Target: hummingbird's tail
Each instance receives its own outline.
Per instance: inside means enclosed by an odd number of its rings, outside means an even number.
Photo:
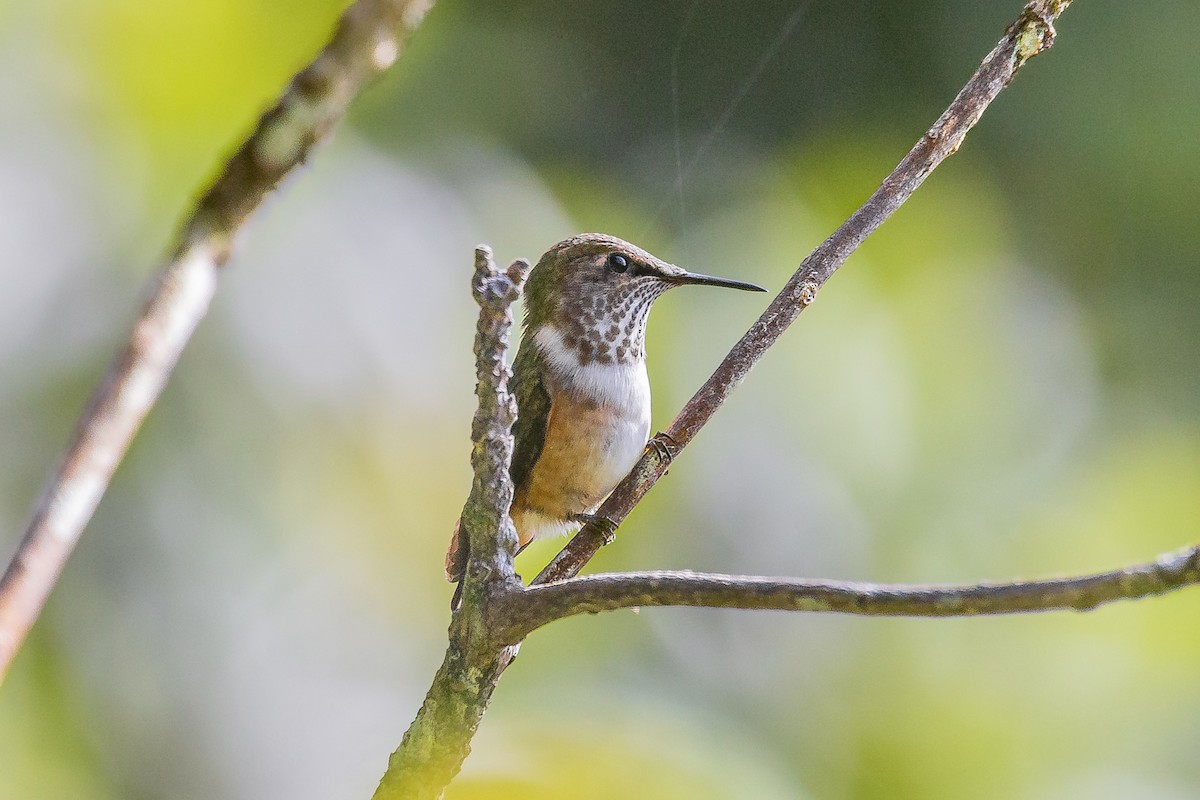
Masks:
[[[444,565],[445,575],[448,581],[457,584],[451,603],[451,611],[457,610],[461,603],[462,595],[462,581],[464,576],[469,553],[467,539],[460,536],[461,520],[456,523],[445,559]]]
[[[463,581],[469,556],[469,540],[461,535],[461,519],[455,526],[445,559],[444,568],[446,578],[449,582],[457,584],[451,603],[451,611],[457,611],[461,604],[463,589]],[[532,538],[520,540],[515,555],[519,555],[532,542]]]

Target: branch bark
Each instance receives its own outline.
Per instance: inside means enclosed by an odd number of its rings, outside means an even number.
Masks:
[[[174,254],[151,283],[147,299],[129,337],[89,399],[63,456],[48,478],[21,541],[0,582],[0,682],[32,626],[142,422],[158,398],[181,353],[204,314],[215,291],[218,271],[229,259],[236,234],[261,201],[326,138],[364,84],[391,64],[434,0],[360,0],[344,12],[330,42],[310,65],[295,76],[275,106],[263,115],[253,133],[233,156],[184,222]]]
[[[519,539],[508,513],[515,490],[509,474],[514,445],[511,429],[517,414],[516,400],[507,389],[511,371],[506,361],[513,318],[511,309],[532,267],[527,260],[519,259],[501,273],[495,266],[490,249],[482,245],[475,250],[475,271],[472,286],[474,296],[481,308],[475,344],[478,407],[472,422],[472,489],[460,519],[461,531],[469,545],[464,595],[506,588],[521,588],[513,567]],[[485,598],[477,598],[474,605],[480,605]]]
[[[470,751],[470,743],[502,672],[516,655],[517,643],[505,644],[494,635],[502,626],[495,612],[500,600],[524,592],[512,566],[518,538],[508,514],[514,490],[509,473],[513,448],[512,426],[517,408],[507,386],[511,373],[505,360],[512,321],[511,308],[530,269],[528,261],[515,261],[504,273],[496,269],[489,249],[481,245],[476,251],[473,293],[481,308],[475,344],[478,407],[472,427],[474,481],[460,521],[460,532],[470,544],[467,567],[462,584],[462,603],[452,618],[446,655],[419,712],[394,753],[374,796],[375,800],[410,800],[439,797]]]
[[[1014,22],[947,109],[863,205],[804,260],[783,289],[671,423],[666,432],[658,434],[640,460],[595,513],[619,525],[744,378],[757,361],[813,300],[820,289],[856,248],[910,197],[926,178],[947,156],[954,154],[987,107],[1012,80],[1026,61],[1052,47],[1055,36],[1054,22],[1071,0],[1032,0]],[[532,582],[537,586],[575,576],[612,536],[592,522],[585,526]]]
[[[1008,614],[1055,610],[1087,611],[1112,601],[1161,595],[1200,582],[1200,545],[1164,555],[1149,563],[1086,576],[1005,583],[950,586],[884,584],[661,571],[589,575],[529,588],[524,593],[500,598],[496,616],[507,626],[502,635],[509,641],[520,641],[530,632],[554,620],[582,613],[595,613],[629,607],[672,606],[830,612],[869,616],[949,617]]]

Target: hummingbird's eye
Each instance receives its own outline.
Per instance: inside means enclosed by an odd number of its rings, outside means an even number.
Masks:
[[[625,273],[629,267],[628,259],[624,256],[618,253],[611,253],[607,260],[608,267],[613,271],[619,273]]]

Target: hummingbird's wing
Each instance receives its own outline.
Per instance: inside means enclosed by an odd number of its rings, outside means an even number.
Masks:
[[[518,406],[518,416],[513,426],[514,452],[510,469],[510,476],[518,492],[528,479],[534,465],[541,454],[545,442],[547,422],[550,414],[551,400],[543,382],[542,367],[542,356],[527,335],[521,345],[514,363],[511,387]]]

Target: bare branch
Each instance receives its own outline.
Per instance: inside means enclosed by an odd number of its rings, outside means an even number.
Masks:
[[[472,464],[474,475],[472,489],[463,511],[459,533],[470,546],[461,604],[452,619],[447,652],[420,710],[391,758],[375,794],[375,800],[436,798],[457,773],[469,752],[471,740],[487,708],[500,676],[517,652],[516,643],[507,646],[496,638],[495,602],[523,590],[514,573],[513,562],[518,537],[508,514],[514,491],[509,472],[513,448],[512,425],[517,411],[507,387],[510,372],[505,359],[512,319],[511,308],[531,267],[527,261],[517,260],[503,273],[495,268],[490,249],[481,245],[476,250],[472,289],[481,309],[475,342],[478,407],[472,425]]]
[[[1071,0],[1032,0],[1012,25],[948,108],[865,203],[825,241],[808,256],[774,300],[672,422],[665,433],[658,435],[633,469],[595,513],[619,525],[666,470],[670,462],[689,443],[761,357],[815,297],[817,292],[858,246],[910,197],[926,178],[944,159],[955,152],[989,105],[1028,60],[1052,46],[1055,35],[1054,22]],[[608,539],[607,533],[591,523],[585,526],[534,580],[534,585],[558,581],[576,575]]]
[[[1110,602],[1158,595],[1200,583],[1200,545],[1159,557],[1155,562],[1079,577],[960,586],[882,584],[663,571],[589,575],[529,588],[522,594],[502,598],[496,615],[507,622],[506,638],[519,642],[527,633],[551,621],[576,614],[646,606],[678,606],[830,612],[869,616],[948,617],[1007,614],[1070,609],[1085,611]]]
[[[160,394],[183,349],[206,312],[214,292],[219,268],[228,260],[236,233],[267,194],[327,137],[363,84],[393,63],[405,41],[433,0],[360,0],[344,12],[332,38],[313,63],[296,75],[276,105],[261,118],[256,129],[230,160],[181,227],[180,241],[172,258],[152,282],[146,302],[128,340],[87,402],[63,458],[48,478],[22,540],[0,583],[0,681],[37,617],[137,430]]]
[[[507,391],[511,371],[505,360],[513,318],[511,309],[531,268],[526,260],[514,261],[504,273],[495,268],[490,248],[480,245],[475,252],[475,271],[472,283],[473,294],[481,309],[474,348],[476,356],[478,408],[472,424],[472,465],[474,477],[471,491],[460,520],[469,551],[464,590],[469,595],[473,590],[490,591],[493,581],[517,584],[513,562],[518,545],[517,534],[508,514],[515,491],[509,473],[514,445],[511,429],[517,413],[515,398]]]

